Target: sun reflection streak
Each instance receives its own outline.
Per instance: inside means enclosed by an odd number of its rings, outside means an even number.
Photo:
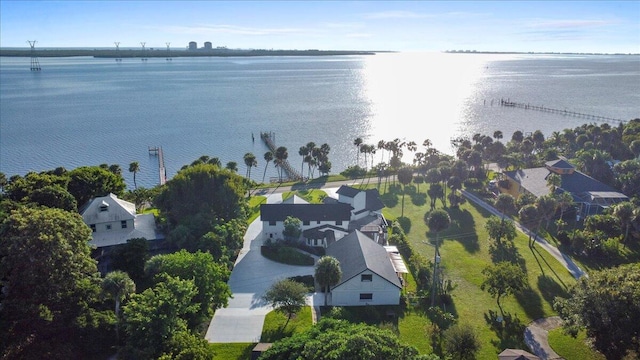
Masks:
[[[465,131],[461,127],[469,113],[464,111],[465,100],[474,95],[474,87],[481,79],[489,59],[482,55],[463,56],[443,53],[396,53],[394,54],[379,54],[366,59],[363,69],[363,97],[369,100],[371,108],[369,120],[371,127],[369,142],[399,138],[405,138],[421,144],[424,139],[430,139],[436,148],[442,151],[450,151],[450,140]],[[411,161],[405,153],[405,161]]]

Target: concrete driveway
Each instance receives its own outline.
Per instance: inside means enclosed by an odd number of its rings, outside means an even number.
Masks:
[[[228,283],[233,294],[233,298],[229,300],[228,307],[217,310],[208,328],[205,339],[212,343],[259,342],[261,334],[265,316],[272,308],[261,300],[262,296],[274,282],[291,276],[314,275],[314,266],[295,266],[278,263],[265,258],[260,254],[262,223],[259,217],[249,226],[244,238],[244,245],[237,259]],[[281,194],[271,194],[267,196],[267,203],[275,203],[283,201]],[[308,301],[310,305],[319,300],[314,300],[317,296],[310,295]]]

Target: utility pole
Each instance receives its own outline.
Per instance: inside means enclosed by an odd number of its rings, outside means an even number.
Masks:
[[[146,42],[140,42],[140,43],[142,47],[142,56],[141,61],[147,62],[146,61],[148,60],[146,56],[146,52],[145,47]]]
[[[121,56],[120,55],[119,46],[120,42],[114,42],[114,43],[116,47],[116,57],[115,61],[117,62],[121,62],[122,60]]]
[[[28,39],[27,43],[28,42],[31,48],[31,65],[30,70],[33,71],[41,71],[41,69],[38,58],[35,52],[35,45],[37,41],[36,40],[30,41]]]

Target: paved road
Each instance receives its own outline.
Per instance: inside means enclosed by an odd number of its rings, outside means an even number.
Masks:
[[[562,322],[561,318],[557,316],[544,318],[533,321],[525,330],[525,342],[529,348],[533,351],[534,354],[544,360],[563,359],[549,346],[548,339],[548,332],[561,326],[562,326]]]

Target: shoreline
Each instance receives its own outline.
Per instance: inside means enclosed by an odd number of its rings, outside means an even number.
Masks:
[[[131,50],[133,49],[119,50],[81,49],[45,49],[41,50],[19,49],[0,49],[0,56],[13,57],[30,57],[34,56],[41,57],[69,57],[92,56],[96,58],[146,58],[191,57],[244,57],[267,56],[328,56],[361,55],[374,55],[380,51],[322,50],[241,50],[219,49],[205,50],[201,49],[197,50],[179,50],[167,51],[166,49],[144,50]]]

